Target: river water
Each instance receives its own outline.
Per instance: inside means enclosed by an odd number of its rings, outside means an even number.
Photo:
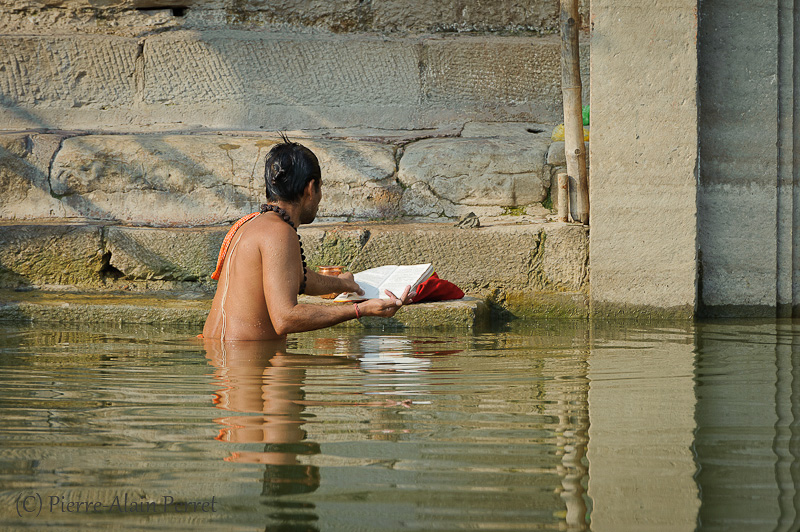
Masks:
[[[4,530],[42,529],[286,531],[481,530],[710,531],[800,530],[800,430],[800,321],[755,321],[644,324],[560,320],[523,323],[485,333],[372,333],[331,330],[291,337],[285,345],[200,343],[185,329],[104,325],[0,325],[0,527]]]

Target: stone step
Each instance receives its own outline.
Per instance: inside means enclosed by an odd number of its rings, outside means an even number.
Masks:
[[[35,290],[28,291],[0,290],[0,321],[21,321],[75,323],[177,324],[192,327],[201,331],[211,305],[211,298],[208,294],[167,292],[133,293],[115,292],[101,293],[59,292]],[[482,300],[471,296],[459,300],[413,304],[405,306],[392,318],[367,317],[338,324],[338,328],[395,329],[418,328],[426,329],[449,328],[479,328],[488,325],[490,320],[489,306]],[[298,300],[302,303],[332,305],[342,304],[317,297],[301,296]]]
[[[301,227],[300,231],[309,266],[338,265],[355,272],[382,265],[432,263],[439,276],[456,284],[466,293],[484,300],[517,316],[583,317],[588,316],[588,229],[581,225],[552,222],[535,222],[524,216],[483,218],[480,228],[462,228],[442,223],[319,223]],[[212,293],[217,284],[209,279],[215,267],[218,251],[229,226],[174,228],[135,227],[84,222],[0,224],[0,288],[32,287],[47,289],[150,291],[169,290]]]

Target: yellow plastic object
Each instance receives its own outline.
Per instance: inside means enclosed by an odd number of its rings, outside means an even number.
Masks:
[[[551,140],[554,142],[561,141],[565,141],[565,134],[564,125],[563,123],[555,127],[551,135]],[[589,141],[590,134],[588,129],[585,126],[583,129],[584,137],[584,141]]]

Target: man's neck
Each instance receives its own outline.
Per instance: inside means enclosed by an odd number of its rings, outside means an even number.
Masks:
[[[281,201],[271,202],[271,201],[267,204],[278,207],[284,210],[290,218],[295,228],[298,228],[300,224],[300,205],[293,203],[289,203]]]

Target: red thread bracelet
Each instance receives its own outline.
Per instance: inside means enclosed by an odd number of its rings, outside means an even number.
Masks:
[[[360,319],[360,313],[357,305],[359,304],[355,303],[354,302],[354,306],[356,315],[356,319]]]

